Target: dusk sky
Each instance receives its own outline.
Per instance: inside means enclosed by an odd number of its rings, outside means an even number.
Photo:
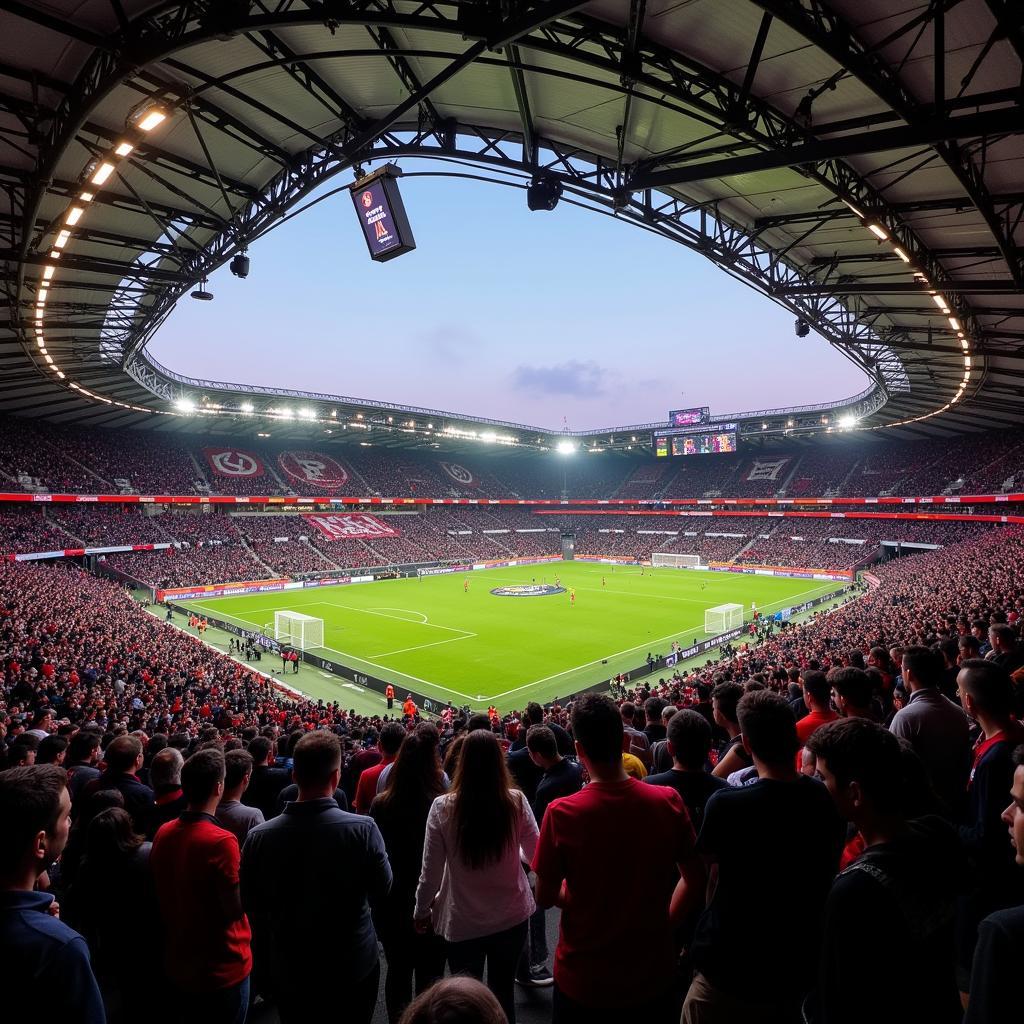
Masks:
[[[678,244],[563,202],[552,212],[528,212],[523,191],[474,181],[411,176],[400,183],[418,249],[383,265],[371,262],[347,190],[272,231],[250,249],[251,274],[242,282],[223,268],[210,279],[213,303],[183,298],[149,347],[155,358],[173,371],[211,380],[318,391],[498,418],[549,428],[585,429],[662,420],[670,408],[706,405],[716,414],[844,398],[867,386],[863,374],[816,335],[797,340],[792,315]],[[407,161],[404,170],[437,170],[437,166]]]

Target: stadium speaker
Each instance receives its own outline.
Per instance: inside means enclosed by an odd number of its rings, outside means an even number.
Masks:
[[[207,280],[204,276],[197,288],[190,293],[192,298],[203,301],[211,301],[214,297],[213,293],[207,290]]]
[[[250,258],[243,252],[235,255],[230,262],[229,267],[231,273],[236,277],[240,279],[244,279],[248,276],[250,268]]]
[[[527,200],[528,208],[532,211],[551,211],[555,209],[562,195],[562,186],[560,181],[554,174],[542,174],[533,179],[527,189]]]
[[[802,318],[798,318],[795,322],[795,333],[797,337],[802,338],[807,337],[810,332],[810,327],[807,321]]]

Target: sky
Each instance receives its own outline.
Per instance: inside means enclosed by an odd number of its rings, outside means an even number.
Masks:
[[[211,277],[212,303],[182,298],[148,348],[169,370],[204,379],[329,393],[482,416],[553,429],[582,430],[664,420],[670,409],[709,405],[712,415],[835,400],[860,392],[868,383],[860,371],[816,335],[797,340],[792,315],[688,249],[636,227],[562,202],[553,212],[529,212],[523,191],[473,180],[406,176],[400,184],[418,249],[383,264],[371,262],[347,189],[274,229],[250,247],[251,270],[247,280],[234,279],[225,266]],[[408,161],[405,171],[437,170],[437,166]],[[321,191],[344,184],[339,176]]]

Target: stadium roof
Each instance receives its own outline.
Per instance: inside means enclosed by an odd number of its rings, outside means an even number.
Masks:
[[[205,410],[205,429],[253,432],[253,416],[316,421],[370,419],[396,428],[392,443],[433,443],[444,425],[452,438],[491,435],[549,447],[559,436],[530,427],[314,394],[298,396],[182,378],[154,363],[144,348],[177,300],[336,174],[338,186],[351,182],[353,169],[418,155],[476,168],[507,181],[557,175],[566,196],[676,239],[792,310],[866,371],[870,388],[830,411],[759,410],[771,436],[855,417],[876,436],[937,436],[1018,423],[1024,376],[1024,264],[1018,242],[1024,231],[1024,6],[1011,0],[652,0],[417,2],[409,0],[50,0],[0,1],[0,222],[9,312],[0,335],[0,410],[97,425],[193,430]],[[584,445],[605,433],[624,445],[630,426],[578,435]]]

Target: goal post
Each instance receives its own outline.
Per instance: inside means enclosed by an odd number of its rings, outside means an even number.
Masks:
[[[288,610],[274,612],[273,636],[276,640],[303,651],[324,646],[324,626],[323,619]]]
[[[692,567],[704,564],[698,554],[690,554],[655,552],[651,554],[651,566],[656,567]]]
[[[741,627],[743,623],[743,605],[732,603],[713,607],[705,610],[705,633],[716,635],[737,627]]]

